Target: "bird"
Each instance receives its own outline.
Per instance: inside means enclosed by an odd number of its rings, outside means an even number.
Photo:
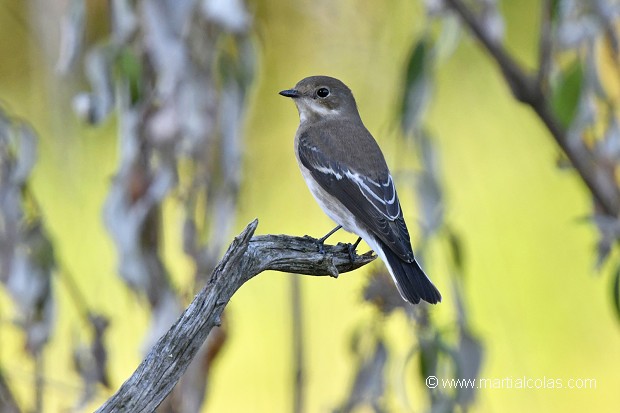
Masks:
[[[291,89],[282,90],[278,94],[292,99],[296,105],[300,121],[294,140],[295,153],[304,180],[320,207],[338,225],[319,241],[321,250],[323,241],[341,228],[360,237],[353,247],[354,249],[362,238],[383,261],[403,299],[417,305],[421,300],[434,304],[441,302],[441,294],[417,262],[412,249],[409,233],[403,215],[393,178],[380,147],[362,121],[352,91],[340,80],[327,76],[310,76],[301,80]]]

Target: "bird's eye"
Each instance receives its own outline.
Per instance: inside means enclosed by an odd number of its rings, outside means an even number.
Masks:
[[[323,88],[318,89],[316,93],[318,97],[323,98],[327,97],[330,93],[329,89],[323,87]]]

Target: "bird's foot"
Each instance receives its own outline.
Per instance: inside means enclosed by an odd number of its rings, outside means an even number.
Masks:
[[[349,242],[348,247],[348,251],[349,259],[351,263],[354,263],[356,254],[355,253],[355,248],[352,243],[351,245]]]
[[[348,243],[348,251],[350,262],[353,263],[355,262],[356,250],[357,247],[362,239],[361,237],[358,237],[357,241],[353,244]]]
[[[315,241],[315,243],[317,247],[319,253],[323,254],[325,253],[324,246],[324,240],[320,239],[319,239]]]
[[[315,242],[318,248],[318,252],[322,254],[326,253],[325,252],[324,247],[324,242],[333,234],[337,231],[343,227],[339,225],[332,230],[324,236],[320,238]]]

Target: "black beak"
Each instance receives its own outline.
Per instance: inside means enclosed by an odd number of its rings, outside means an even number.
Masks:
[[[294,89],[289,89],[287,90],[283,90],[278,93],[281,95],[287,97],[293,98],[297,98],[301,96],[300,92],[298,90]]]

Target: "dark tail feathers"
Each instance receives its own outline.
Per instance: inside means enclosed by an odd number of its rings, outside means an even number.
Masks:
[[[383,252],[387,259],[392,275],[395,279],[399,291],[404,299],[414,304],[418,304],[422,300],[429,302],[427,303],[435,304],[441,301],[441,294],[426,275],[417,262],[408,263],[404,261],[398,256],[386,245],[379,241],[383,248]]]

